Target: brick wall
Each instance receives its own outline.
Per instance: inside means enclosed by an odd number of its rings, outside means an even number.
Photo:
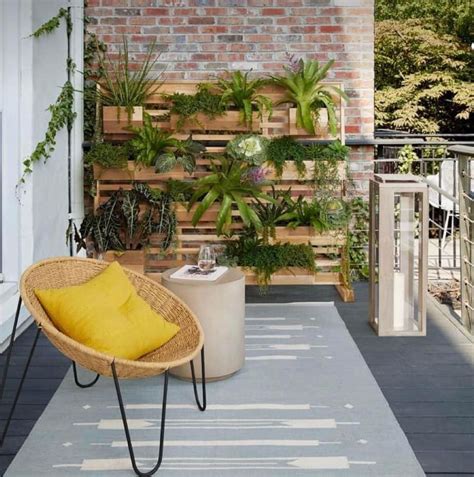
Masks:
[[[90,17],[89,31],[98,35],[112,52],[119,46],[124,34],[128,37],[130,49],[138,59],[151,41],[156,40],[161,51],[160,64],[166,67],[167,78],[208,79],[210,74],[218,74],[228,70],[242,69],[265,73],[279,71],[287,61],[287,54],[326,61],[333,58],[336,62],[329,78],[343,83],[351,99],[346,111],[346,132],[349,137],[372,137],[374,125],[373,96],[374,85],[373,80],[374,0],[87,0],[86,14]],[[352,155],[354,172],[360,180],[359,186],[365,188],[364,178],[367,174],[367,160],[371,157],[370,149],[362,148]]]

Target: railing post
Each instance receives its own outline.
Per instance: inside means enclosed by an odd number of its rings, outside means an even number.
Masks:
[[[471,191],[472,177],[472,173],[471,162],[474,158],[474,148],[458,148],[454,147],[449,149],[457,154],[458,158],[459,189],[460,237],[461,269],[461,318],[463,326],[472,333],[473,329],[472,322],[474,307],[473,292],[474,282],[473,278],[474,262],[474,196]]]

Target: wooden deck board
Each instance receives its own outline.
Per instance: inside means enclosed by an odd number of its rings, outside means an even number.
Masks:
[[[367,324],[368,304],[367,284],[356,284],[357,302],[347,305],[340,300],[333,286],[281,286],[270,288],[269,295],[261,297],[255,287],[247,287],[247,302],[334,301],[342,318],[378,383],[415,452],[427,475],[439,477],[474,476],[474,394],[474,381],[472,372],[474,361],[472,344],[446,319],[430,310],[428,318],[428,335],[423,338],[377,338]],[[43,336],[35,353],[35,360],[30,377],[25,384],[25,392],[20,402],[20,411],[12,422],[7,444],[0,452],[0,475],[4,472],[32,428],[36,419],[54,394],[70,364],[68,360],[61,356]],[[11,401],[21,368],[29,349],[28,344],[32,341],[34,330],[29,329],[18,339],[12,372],[6,388],[5,401]],[[4,424],[5,406],[0,409],[0,427]],[[4,363],[4,357],[0,356],[0,368]]]

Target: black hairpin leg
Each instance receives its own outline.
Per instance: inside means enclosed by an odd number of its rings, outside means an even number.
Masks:
[[[7,418],[6,423],[0,438],[0,446],[2,446],[18,401],[33,355],[41,330],[42,329],[38,328],[22,375],[20,382]],[[22,303],[21,296],[19,299],[15,316],[13,328],[8,349],[3,373],[2,382],[0,386],[0,400],[4,401],[3,398],[12,352]]]
[[[158,459],[156,465],[150,470],[146,472],[143,472],[138,469],[136,462],[132,443],[128,426],[126,414],[121,393],[118,379],[115,367],[115,362],[112,362],[111,366],[118,400],[129,451],[131,461],[133,469],[138,476],[143,477],[151,476],[157,472],[160,467],[163,458],[164,442],[167,396],[169,371],[167,369],[164,374],[164,382],[162,408],[161,421],[160,442]]]
[[[77,368],[76,364],[73,360],[73,371],[75,383],[78,387],[83,389],[91,387],[97,382],[100,376],[98,373],[93,380],[89,383],[85,384],[80,383],[78,379]]]
[[[192,359],[190,362],[194,393],[195,399],[198,407],[200,411],[205,411],[207,405],[206,392],[206,385],[205,368],[205,364],[204,345],[201,350],[201,357],[202,387],[203,403],[201,404],[198,396],[196,379],[195,374],[194,363]]]

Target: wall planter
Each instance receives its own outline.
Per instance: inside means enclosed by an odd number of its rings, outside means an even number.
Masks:
[[[140,127],[143,123],[143,107],[139,106],[134,107],[131,116],[125,107],[109,106],[103,106],[103,130],[104,134],[132,134],[129,128],[131,127]]]
[[[117,251],[107,251],[103,257],[105,261],[110,262],[117,261],[124,267],[136,272],[144,274],[145,268],[145,254],[143,250],[128,250],[123,252]]]
[[[222,115],[212,118],[202,113],[198,113],[194,119],[186,120],[182,126],[178,129],[179,116],[175,114],[171,114],[170,119],[170,129],[185,133],[211,131],[240,132],[248,132],[252,131],[256,132],[260,130],[259,119],[257,113],[253,113],[253,120],[251,128],[245,125],[240,122],[240,111],[227,111]]]

